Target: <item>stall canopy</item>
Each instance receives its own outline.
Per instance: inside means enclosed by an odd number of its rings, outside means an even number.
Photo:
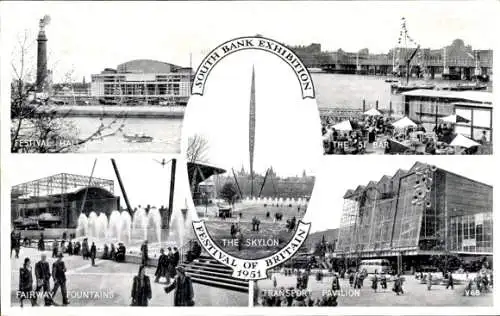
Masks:
[[[61,218],[50,213],[43,213],[39,215],[38,219],[41,221],[51,221],[56,222],[61,221]]]
[[[377,109],[373,108],[371,108],[371,109],[365,112],[364,111],[364,115],[373,116],[378,116],[382,115]]]
[[[399,128],[401,129],[409,127],[416,127],[417,125],[411,120],[407,117],[406,116],[397,121],[392,124],[395,128]]]
[[[457,135],[450,144],[450,146],[456,146],[468,148],[476,146],[480,146],[480,144],[466,137],[461,134],[457,134]]]
[[[336,130],[345,131],[351,131],[352,129],[352,128],[351,124],[349,120],[345,120],[333,126],[332,128]]]
[[[460,122],[466,123],[470,122],[469,120],[459,115],[454,114],[442,118],[440,119],[444,122],[451,123],[462,123]]]

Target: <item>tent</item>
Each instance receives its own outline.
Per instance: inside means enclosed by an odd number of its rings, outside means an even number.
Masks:
[[[403,129],[404,128],[411,127],[409,126],[415,127],[417,126],[414,122],[407,117],[406,116],[397,121],[392,124],[395,128]]]
[[[378,116],[382,115],[381,112],[380,112],[376,109],[375,108],[371,108],[371,109],[363,113],[364,115],[373,116]]]
[[[470,122],[469,120],[459,115],[454,114],[442,118],[440,119],[444,122],[451,123],[463,122],[467,123]]]
[[[457,134],[457,135],[450,144],[450,146],[456,146],[468,148],[476,146],[480,146],[480,144],[466,137],[461,134]]]
[[[351,124],[349,120],[345,120],[333,126],[332,128],[336,130],[345,131],[351,131],[352,129],[352,128]]]

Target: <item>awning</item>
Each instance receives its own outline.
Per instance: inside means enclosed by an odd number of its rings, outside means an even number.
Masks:
[[[411,120],[407,117],[406,116],[397,121],[392,124],[395,128],[400,128],[400,129],[412,126],[412,127],[416,127],[417,125]]]
[[[352,128],[351,124],[349,120],[345,120],[333,126],[332,128],[336,130],[345,131],[351,131],[352,129]]]
[[[49,213],[43,213],[39,215],[38,220],[41,221],[50,221],[57,222],[61,221],[61,218],[58,216],[53,215]]]
[[[468,148],[476,146],[480,146],[480,144],[466,137],[461,134],[457,134],[457,135],[450,144],[450,146],[456,146]]]
[[[451,123],[458,123],[462,122],[466,123],[470,122],[469,120],[459,115],[454,114],[442,118],[440,119],[444,122]]]
[[[364,111],[364,115],[373,116],[378,116],[382,115],[377,109],[373,108],[371,108],[371,109],[365,112]]]

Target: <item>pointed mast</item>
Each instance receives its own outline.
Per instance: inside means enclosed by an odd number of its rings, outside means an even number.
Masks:
[[[250,166],[251,188],[251,198],[254,194],[254,175],[253,162],[254,156],[255,134],[255,120],[256,122],[255,111],[255,70],[253,65],[252,68],[251,91],[250,100],[249,126],[249,156]]]

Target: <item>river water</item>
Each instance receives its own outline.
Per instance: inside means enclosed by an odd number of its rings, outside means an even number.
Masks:
[[[120,119],[113,123],[113,118],[105,118],[101,121],[98,117],[74,117],[67,119],[71,120],[78,131],[79,138],[85,138],[97,131],[102,122],[107,127],[103,134],[107,135],[116,132],[114,135],[96,139],[86,143],[78,149],[78,152],[99,153],[132,152],[171,153],[176,153],[180,151],[180,139],[182,124],[182,119],[176,118],[163,118],[159,119],[153,118],[134,118]],[[130,135],[143,134],[153,137],[153,141],[141,143],[131,142],[126,141],[122,134]],[[123,133],[119,132],[118,129],[123,123]]]
[[[378,99],[379,109],[389,109],[389,102],[392,102],[392,108],[394,112],[401,113],[403,108],[401,95],[391,95],[390,84],[385,82],[386,77],[378,76],[345,75],[339,74],[313,73],[312,77],[314,82],[317,102],[320,108],[346,108],[361,109],[364,99],[366,103],[366,110],[374,106]],[[155,139],[150,143],[131,143],[126,141],[121,133],[95,141],[89,142],[80,148],[78,152],[142,152],[165,153],[179,153],[182,123],[182,119],[170,118],[130,118],[123,121],[125,134],[145,133]],[[80,138],[83,138],[95,131],[101,123],[100,118],[90,117],[77,117],[71,119],[80,132]],[[442,81],[433,81],[443,85],[449,83]],[[108,124],[112,119],[104,119],[104,124]],[[115,128],[120,124],[115,124]]]

